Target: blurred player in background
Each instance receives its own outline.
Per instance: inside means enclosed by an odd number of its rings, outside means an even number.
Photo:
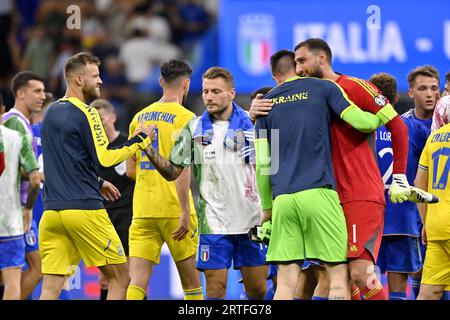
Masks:
[[[440,97],[439,86],[439,73],[434,67],[428,65],[420,66],[411,71],[407,76],[409,88],[408,94],[412,99],[415,106],[402,115],[405,118],[410,118],[412,119],[421,125],[428,131],[428,135],[430,134],[432,119],[435,107]],[[421,270],[411,276],[410,284],[416,298],[418,296],[421,280]],[[425,259],[426,248],[424,245],[422,240],[420,240],[421,252],[422,258]],[[423,227],[421,221],[419,225],[420,231]]]
[[[16,74],[11,82],[11,90],[15,98],[15,103],[13,108],[3,115],[4,126],[17,131],[32,145],[36,159],[38,155],[38,148],[33,136],[33,131],[31,125],[31,121],[32,113],[41,111],[45,100],[45,88],[43,79],[37,75],[29,71],[23,71]],[[27,268],[22,275],[21,284],[21,289],[22,298],[25,299],[29,297],[42,277],[41,266],[41,258],[39,253],[38,240],[38,227],[35,219],[32,219],[31,229],[26,232],[24,237],[26,254]],[[23,205],[27,202],[28,182],[21,183],[21,200]],[[38,194],[33,193],[30,202],[34,203]]]
[[[69,58],[65,63],[64,72],[67,88],[65,97],[52,104],[48,109],[42,125],[41,136],[44,159],[45,176],[44,189],[44,213],[40,223],[39,244],[42,257],[42,271],[44,275],[41,300],[57,299],[66,278],[74,272],[82,258],[87,266],[97,266],[109,280],[108,299],[124,299],[129,281],[125,266],[126,260],[121,242],[104,208],[100,189],[105,186],[98,176],[98,166],[113,166],[123,161],[152,142],[147,134],[151,132],[148,127],[141,126],[136,135],[124,144],[113,149],[108,148],[109,143],[97,111],[85,104],[88,100],[99,97],[101,81],[98,67],[100,63],[99,59],[87,53],[81,52]]]
[[[131,282],[127,292],[127,300],[141,300],[145,297],[154,265],[159,264],[162,245],[166,243],[175,262],[184,292],[184,300],[203,300],[203,292],[199,273],[195,266],[195,257],[198,241],[198,223],[194,203],[190,189],[191,173],[189,167],[182,171],[176,182],[168,182],[157,172],[144,152],[140,151],[131,159],[127,160],[127,167],[128,175],[137,180],[133,200],[133,218],[130,230],[130,270]],[[157,136],[151,145],[167,158],[172,150],[175,141],[181,130],[195,115],[183,106],[189,90],[192,70],[186,63],[180,60],[172,60],[161,65],[161,73],[160,84],[163,89],[163,95],[159,101],[152,104],[137,113],[130,124],[130,137],[140,123],[157,125]]]
[[[388,189],[392,181],[392,173],[393,151],[390,133],[384,125],[377,130],[376,150],[378,162],[385,187],[386,206],[384,220],[383,236],[377,263],[382,274],[388,272],[389,300],[407,300],[408,274],[421,271],[423,260],[420,249],[420,216],[417,208],[417,204],[409,201],[399,204],[394,204],[389,201]],[[401,116],[408,127],[408,161],[406,174],[410,185],[414,185],[420,155],[428,137],[428,130],[412,118]],[[395,77],[385,73],[381,73],[372,76],[369,81],[374,84],[393,105],[398,101],[397,84]]]
[[[39,167],[39,171],[41,176],[41,181],[39,194],[33,208],[33,219],[37,226],[38,226],[44,211],[43,202],[43,182],[45,179],[43,168],[43,159],[41,139],[41,135],[40,130],[41,130],[42,122],[49,104],[53,102],[53,94],[49,92],[45,92],[45,100],[42,108],[40,111],[36,111],[31,114],[31,118],[33,137],[34,142],[37,147],[37,158]],[[69,280],[67,279],[61,291],[61,293],[58,299],[61,300],[69,300],[71,299],[70,295]],[[36,241],[38,244],[38,233],[35,233]],[[39,271],[41,270],[41,266],[39,262]],[[38,248],[37,243],[36,246]]]
[[[4,287],[3,300],[20,300],[22,296],[21,293],[21,279],[22,267],[25,263],[25,250],[24,233],[30,229],[32,217],[31,212],[36,197],[31,194],[37,194],[39,190],[40,178],[38,171],[38,166],[32,146],[29,140],[22,134],[15,130],[7,129],[0,121],[0,140],[2,142],[6,165],[0,177],[0,269]],[[27,201],[22,209],[20,186],[21,176],[20,171],[22,168],[28,176],[29,185]],[[2,116],[4,111],[4,107],[0,105],[0,116]]]
[[[403,117],[412,118],[430,130],[432,122],[433,111],[434,111],[436,104],[440,97],[439,86],[439,73],[433,66],[425,65],[416,68],[409,73],[407,78],[408,80],[409,89],[408,93],[415,106],[403,114]]]
[[[432,123],[431,127],[431,131],[434,131],[440,128],[445,124],[449,123],[450,115],[450,71],[446,75],[446,81],[444,89],[442,93],[442,97],[437,103],[433,113]]]
[[[110,219],[122,243],[126,257],[129,257],[129,246],[128,244],[129,230],[131,224],[132,214],[133,191],[135,185],[134,180],[130,179],[126,174],[126,162],[124,161],[113,167],[100,167],[99,176],[105,180],[113,184],[118,189],[120,196],[119,200],[111,199],[105,199],[104,205]],[[115,129],[115,123],[117,119],[116,113],[113,105],[106,100],[102,99],[96,99],[89,105],[98,111],[108,139],[110,149],[125,143],[128,141],[128,135]],[[100,300],[106,300],[108,293],[108,281],[101,271],[99,280],[101,289],[100,296]],[[129,263],[127,260],[126,267],[126,272],[129,273]]]

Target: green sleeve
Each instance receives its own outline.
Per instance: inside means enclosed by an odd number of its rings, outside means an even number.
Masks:
[[[20,133],[20,135],[24,137],[31,143],[32,143],[31,138],[28,132],[28,130],[19,119],[17,116],[13,116],[4,122],[4,126],[8,128],[16,131]]]
[[[353,105],[344,110],[340,117],[346,122],[359,131],[366,133],[372,132],[378,128],[383,124],[379,118],[375,115],[371,113],[363,111],[359,108]]]
[[[265,137],[264,139],[255,139],[256,165],[256,176],[257,184],[261,199],[261,205],[264,210],[272,208],[272,190],[270,180],[270,167],[271,163],[270,156],[270,149],[268,141]]]
[[[29,173],[35,170],[38,170],[39,168],[32,146],[22,135],[21,137],[21,149],[19,158],[20,162],[20,164],[26,173]]]
[[[173,164],[184,167],[188,167],[191,164],[193,156],[193,144],[192,146],[193,141],[191,132],[189,128],[190,128],[191,121],[189,121],[182,130],[178,136],[170,155],[169,159]]]

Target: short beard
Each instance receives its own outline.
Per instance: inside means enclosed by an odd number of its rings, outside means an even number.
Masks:
[[[96,99],[100,97],[100,96],[97,92],[95,87],[84,87],[86,88],[82,88],[82,93],[84,98],[86,102],[91,100],[92,99]]]
[[[225,107],[219,110],[216,110],[212,113],[208,112],[209,114],[215,118],[220,118],[227,110],[228,106],[225,106]]]
[[[323,74],[322,70],[321,70],[319,65],[317,64],[314,69],[309,76],[311,77],[322,78],[324,77]]]

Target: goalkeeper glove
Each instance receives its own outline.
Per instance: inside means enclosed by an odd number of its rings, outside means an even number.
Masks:
[[[253,241],[261,243],[261,242],[267,245],[269,245],[271,232],[272,225],[270,220],[266,220],[262,225],[263,226],[257,225],[253,227],[252,227],[248,233],[250,239]]]
[[[407,200],[411,193],[409,184],[407,180],[406,175],[402,174],[393,174],[392,183],[390,186],[388,193],[390,197],[391,202],[396,203],[401,203]]]
[[[409,201],[416,203],[435,203],[439,202],[439,198],[436,196],[430,193],[418,188],[414,187],[410,187],[411,194],[408,198]]]

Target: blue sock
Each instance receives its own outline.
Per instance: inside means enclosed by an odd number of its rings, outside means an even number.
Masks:
[[[58,300],[71,300],[71,298],[70,291],[68,290],[62,289]]]
[[[325,301],[329,299],[327,297],[313,296],[312,296],[311,300],[320,300]]]
[[[388,299],[391,300],[407,300],[407,297],[406,292],[389,292]]]
[[[440,300],[450,300],[450,291],[443,291],[443,294]]]
[[[411,288],[414,294],[415,300],[419,294],[421,278],[411,278],[410,283]]]
[[[276,289],[273,284],[268,288],[268,289],[264,297],[264,300],[273,300],[275,293]]]

